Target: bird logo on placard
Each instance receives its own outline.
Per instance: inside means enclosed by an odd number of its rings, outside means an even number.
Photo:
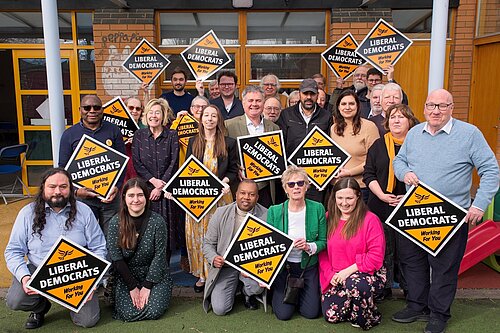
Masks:
[[[194,174],[198,173],[200,170],[198,167],[197,169],[192,167],[188,166],[188,175],[191,176]]]
[[[254,233],[259,231],[260,229],[260,227],[253,227],[247,226],[248,236],[252,237]]]
[[[64,261],[65,257],[72,254],[73,252],[73,250],[64,251],[59,249],[58,252],[59,256],[58,259],[62,261]]]
[[[117,107],[113,105],[110,111],[111,114],[119,113],[120,111]]]
[[[89,155],[96,150],[96,147],[83,147],[84,153],[84,155],[88,156]]]
[[[313,136],[312,141],[312,145],[315,146],[323,142],[323,139],[315,138]]]
[[[279,146],[275,139],[273,138],[275,137],[271,137],[268,142],[267,141],[268,146],[272,146],[277,147]]]
[[[346,40],[342,46],[346,48],[352,46],[353,44]]]
[[[423,201],[423,200],[427,200],[430,196],[429,194],[425,195],[420,194],[416,193],[415,194],[416,199],[415,202],[418,203],[419,203]]]
[[[387,29],[377,28],[378,35],[380,36],[384,34],[389,30]]]

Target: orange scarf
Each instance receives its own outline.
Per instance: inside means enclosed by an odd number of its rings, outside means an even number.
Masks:
[[[395,144],[399,145],[403,145],[403,140],[401,140],[394,138],[390,132],[389,132],[384,135],[385,144],[387,149],[389,160],[388,180],[387,185],[386,191],[389,193],[392,193],[395,187],[396,181],[393,168],[393,161],[395,157]]]

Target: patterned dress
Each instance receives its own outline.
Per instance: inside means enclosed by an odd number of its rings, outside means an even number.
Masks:
[[[209,221],[217,208],[231,203],[233,199],[230,191],[220,199],[217,203],[205,216],[200,222],[196,222],[194,219],[187,215],[186,216],[186,243],[190,265],[191,273],[195,276],[204,279],[208,278],[208,262],[204,257],[202,249],[203,239],[207,230]],[[213,157],[213,143],[207,142],[205,149],[203,160],[203,164],[215,174],[217,174],[217,158]]]
[[[144,128],[136,131],[134,135],[134,139],[132,143],[133,163],[138,176],[146,181],[150,191],[155,187],[148,181],[153,177],[168,182],[178,168],[178,137],[176,132],[165,128],[156,139],[149,128]],[[176,249],[178,235],[175,203],[171,202],[165,198],[162,191],[159,199],[151,202],[151,210],[161,215],[165,220],[167,227],[167,242],[166,249],[172,251]]]
[[[139,310],[133,305],[129,289],[121,276],[117,276],[115,287],[113,292],[115,303],[113,314],[113,318],[125,321],[135,321],[151,319],[157,319],[163,315],[167,309],[170,301],[173,283],[167,266],[165,253],[166,239],[167,237],[165,223],[161,216],[151,211],[151,216],[143,222],[143,226],[139,232],[138,243],[135,249],[131,250],[122,249],[118,246],[119,234],[119,219],[117,214],[110,221],[107,244],[109,253],[111,260],[115,262],[121,260],[126,262],[131,274],[139,284],[148,281],[153,283],[148,302],[143,309]]]

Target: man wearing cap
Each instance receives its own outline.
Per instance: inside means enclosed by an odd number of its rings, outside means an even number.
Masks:
[[[283,132],[286,152],[289,157],[312,129],[317,126],[326,133],[330,130],[332,118],[331,115],[327,110],[321,108],[317,105],[318,91],[317,82],[313,79],[304,79],[299,88],[300,101],[295,105],[283,110],[279,118],[276,123]],[[317,189],[312,187],[308,190],[306,198],[322,202],[323,198],[323,193],[316,190]]]

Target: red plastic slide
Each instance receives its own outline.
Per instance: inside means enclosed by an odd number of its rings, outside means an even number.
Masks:
[[[469,230],[468,240],[464,256],[462,260],[459,272],[459,275],[489,256],[500,250],[500,222],[496,222],[489,220],[482,223],[470,231]]]

